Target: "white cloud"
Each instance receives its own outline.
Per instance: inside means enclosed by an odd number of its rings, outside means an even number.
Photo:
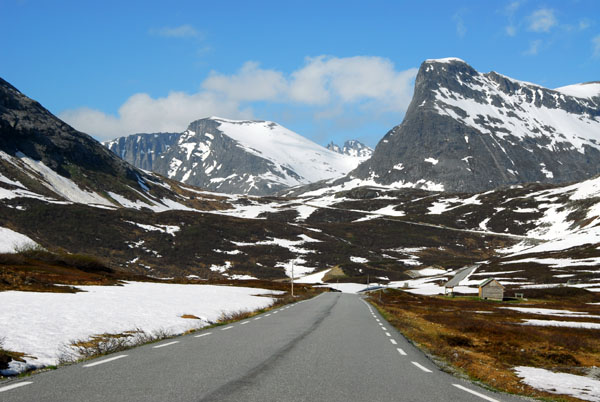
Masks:
[[[592,40],[592,44],[593,52],[592,54],[594,58],[600,58],[600,35],[596,35]]]
[[[582,19],[584,20],[580,20],[577,27],[578,27],[578,29],[582,31],[588,29],[591,25],[590,21],[586,19]]]
[[[506,34],[510,36],[515,36],[517,32],[517,27],[515,23],[515,15],[517,11],[521,5],[521,1],[511,1],[502,11],[503,15],[504,13],[508,18],[508,24],[505,29]]]
[[[151,33],[155,34],[159,36],[175,38],[195,37],[199,37],[200,33],[192,26],[188,24],[178,26],[174,27],[165,27],[155,30],[151,30]]]
[[[361,56],[342,58],[321,56],[314,58],[309,58],[306,65],[291,75],[289,91],[289,96],[293,101],[312,105],[325,105],[329,103],[349,103],[365,101],[374,101],[387,110],[405,111],[412,97],[412,82],[418,69],[414,68],[403,71],[396,71],[392,62],[386,58]]]
[[[258,63],[254,62],[246,62],[239,71],[238,73],[230,76],[224,75],[213,71],[201,86],[206,90],[220,93],[229,99],[237,101],[252,101],[275,100],[280,97],[286,92],[287,86],[287,82],[282,73],[274,70],[269,70],[261,69]]]
[[[343,58],[321,56],[307,59],[305,65],[287,75],[280,71],[261,68],[257,62],[247,62],[235,74],[227,75],[212,71],[201,85],[201,90],[193,95],[175,91],[163,98],[153,98],[143,93],[133,95],[119,108],[117,116],[86,108],[64,111],[59,116],[74,127],[104,140],[139,132],[183,131],[192,120],[214,115],[231,118],[253,119],[252,102],[267,102],[287,105],[291,107],[306,106],[313,108],[313,118],[325,118],[342,115],[355,106],[370,113],[394,112],[401,113],[405,111],[412,97],[413,81],[417,71],[416,67],[398,72],[390,60],[379,57],[360,56]]]
[[[529,30],[536,32],[549,32],[551,28],[557,24],[557,20],[554,14],[554,9],[542,8],[533,12],[529,17]]]
[[[541,40],[532,40],[534,41],[530,41],[530,43],[529,48],[525,51],[522,53],[525,55],[531,55],[529,56],[537,55],[539,52],[542,42]]]
[[[453,20],[455,21],[456,25],[456,32],[459,37],[462,38],[466,35],[467,29],[464,22],[462,14],[463,14],[463,11],[460,11],[455,14],[454,13]]]
[[[168,96],[161,98],[153,98],[144,93],[139,93],[130,97],[118,110],[118,117],[85,107],[72,110],[67,110],[59,114],[59,117],[77,129],[90,134],[101,140],[106,140],[125,135],[144,132],[179,132],[184,130],[190,122],[199,118],[215,115],[219,115],[234,118],[246,119],[254,117],[249,109],[242,110],[239,104],[235,101],[219,99],[210,93],[202,92],[191,95],[180,92],[171,92]]]
[[[515,36],[517,32],[517,31],[516,27],[512,25],[509,25],[505,27],[505,31],[507,35],[511,36]]]

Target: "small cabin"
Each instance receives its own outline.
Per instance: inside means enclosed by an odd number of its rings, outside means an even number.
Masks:
[[[482,299],[497,300],[502,301],[504,297],[504,286],[499,283],[498,281],[493,278],[488,278],[479,285],[479,297]]]

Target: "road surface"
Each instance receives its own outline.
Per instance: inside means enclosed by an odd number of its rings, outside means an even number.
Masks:
[[[411,345],[372,308],[357,295],[334,293],[325,293],[311,300],[300,302],[227,326],[217,327],[193,334],[168,340],[17,380],[0,382],[0,401],[20,402],[67,401],[144,401],[278,401],[427,401],[511,401],[522,400],[512,396],[486,391],[471,383],[442,372],[422,353]]]

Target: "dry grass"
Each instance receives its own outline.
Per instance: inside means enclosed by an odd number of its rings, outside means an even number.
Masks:
[[[328,282],[332,280],[343,278],[347,277],[347,276],[344,272],[341,267],[337,266],[335,266],[329,270],[324,276],[323,278],[323,282]]]
[[[62,348],[59,358],[59,364],[64,365],[90,359],[96,357],[118,352],[145,344],[162,340],[174,336],[170,332],[163,330],[158,330],[151,333],[138,328],[137,329],[116,334],[105,333],[91,336],[87,339],[83,339],[71,341],[70,344]]]
[[[574,321],[599,321],[588,318],[546,317],[497,308],[516,304],[487,302],[470,297],[453,298],[418,296],[395,290],[384,292],[380,302],[378,295],[370,299],[394,326],[423,349],[440,359],[449,369],[461,372],[494,388],[508,392],[558,400],[556,395],[536,390],[521,383],[512,370],[514,366],[532,366],[563,372],[584,375],[594,366],[600,366],[600,338],[597,330],[553,327],[520,326],[523,318],[551,319]],[[540,300],[520,303],[520,307],[535,307],[587,311],[593,314],[600,314],[600,306],[584,304],[578,295],[573,298],[565,297],[561,300],[545,301]],[[564,395],[560,400],[579,400]]]
[[[200,318],[194,315],[190,314],[184,314],[180,317],[186,319],[200,319]]]

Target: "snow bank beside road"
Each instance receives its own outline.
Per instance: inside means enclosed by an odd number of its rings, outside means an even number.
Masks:
[[[74,340],[86,339],[95,334],[120,333],[138,328],[148,332],[163,330],[176,334],[194,328],[205,326],[211,321],[216,321],[223,312],[233,312],[241,310],[254,310],[266,307],[272,303],[273,298],[256,296],[274,294],[269,290],[229,286],[189,285],[132,282],[122,286],[81,286],[82,292],[74,294],[8,291],[0,293],[0,323],[0,338],[4,338],[4,349],[25,353],[36,358],[26,358],[26,364],[11,362],[10,369],[18,372],[30,368],[57,364],[63,346]],[[196,315],[201,320],[180,318],[184,314]]]

